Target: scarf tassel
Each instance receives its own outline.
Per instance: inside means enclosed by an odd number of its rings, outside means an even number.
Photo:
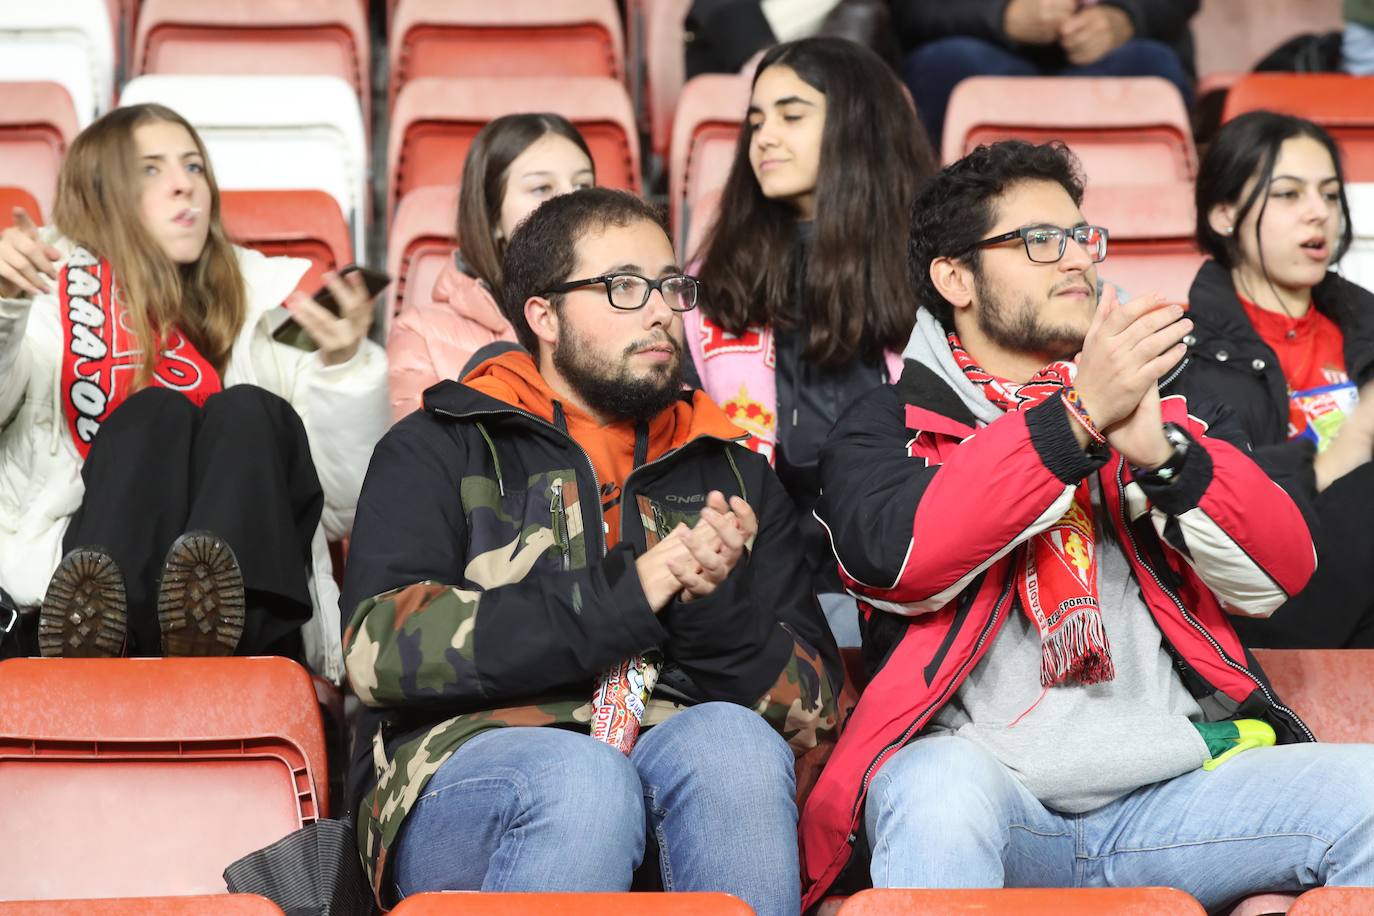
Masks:
[[[1042,639],[1041,684],[1046,687],[1053,686],[1073,677],[1081,684],[1089,685],[1111,681],[1115,675],[1110,649],[1100,613],[1095,606],[1076,611]]]

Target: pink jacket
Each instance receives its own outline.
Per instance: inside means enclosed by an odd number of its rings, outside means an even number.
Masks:
[[[686,341],[703,389],[723,409],[732,422],[749,433],[748,447],[766,456],[772,464],[777,438],[776,348],[772,327],[754,327],[737,336],[727,332],[713,322],[698,308],[683,314]],[[885,355],[889,379],[896,380],[902,373],[902,357],[888,351]]]
[[[392,419],[397,420],[420,408],[423,390],[440,381],[455,377],[478,349],[496,341],[516,341],[514,331],[501,312],[485,282],[465,272],[459,265],[459,256],[456,250],[436,281],[429,301],[419,300],[403,309],[393,322],[387,342]]]

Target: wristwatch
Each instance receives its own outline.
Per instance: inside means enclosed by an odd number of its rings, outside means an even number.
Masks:
[[[1170,484],[1177,479],[1184,465],[1191,446],[1191,440],[1181,426],[1167,421],[1163,426],[1164,435],[1173,448],[1172,454],[1163,464],[1152,470],[1133,469],[1136,480],[1150,483]]]

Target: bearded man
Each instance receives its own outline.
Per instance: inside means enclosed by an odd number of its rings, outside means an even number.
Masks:
[[[799,912],[794,756],[829,744],[842,677],[837,650],[814,595],[791,502],[765,460],[738,443],[744,436],[703,393],[682,391],[683,313],[697,305],[700,284],[682,273],[657,211],[627,193],[589,188],[547,201],[512,235],[504,260],[502,306],[525,350],[498,355],[425,392],[423,409],[402,420],[378,445],[363,489],[344,589],[346,662],[351,685],[368,708],[359,727],[353,780],[361,846],[381,902],[433,890],[627,891],[640,864],[667,890],[723,890],[740,896],[762,915]]]
[[[1149,294],[1122,304],[1112,290],[1100,296],[1096,266],[1108,255],[1108,232],[1084,219],[1079,165],[1063,145],[1009,141],[979,148],[933,177],[914,202],[908,259],[921,308],[899,384],[864,395],[839,422],[819,456],[823,491],[816,513],[830,533],[845,583],[863,607],[863,650],[872,677],[802,815],[806,904],[819,898],[852,858],[876,886],[945,888],[1169,885],[1185,889],[1212,911],[1245,894],[1326,884],[1368,885],[1374,875],[1374,748],[1320,743],[1270,685],[1228,621],[1234,616],[1266,617],[1304,587],[1315,566],[1312,540],[1300,506],[1256,464],[1228,407],[1205,391],[1185,392],[1184,339],[1192,329],[1183,309]]]

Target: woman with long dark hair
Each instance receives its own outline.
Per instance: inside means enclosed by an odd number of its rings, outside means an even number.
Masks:
[[[1209,256],[1191,288],[1190,383],[1221,392],[1243,421],[1258,460],[1277,477],[1297,482],[1316,512],[1319,565],[1309,586],[1267,620],[1237,620],[1237,628],[1252,646],[1294,648],[1374,646],[1374,401],[1374,294],[1344,279],[1333,269],[1350,246],[1353,235],[1339,152],[1331,136],[1311,121],[1261,110],[1243,115],[1223,125],[1201,164],[1196,189],[1198,243]]]
[[[560,115],[545,113],[525,113],[502,116],[487,124],[476,136],[464,162],[456,235],[461,243],[436,281],[431,298],[404,309],[393,324],[387,341],[393,418],[397,420],[420,407],[422,391],[441,380],[458,376],[476,351],[498,341],[516,342],[514,332],[498,306],[502,281],[501,263],[506,243],[516,226],[545,199],[595,184],[594,164],[586,142],[574,126]]]
[[[839,591],[828,544],[810,514],[818,493],[817,453],[838,416],[853,398],[874,386],[896,380],[918,309],[905,266],[909,210],[919,182],[934,171],[934,159],[899,79],[873,51],[843,39],[813,38],[775,46],[762,57],[755,72],[749,109],[698,274],[706,290],[701,307],[687,315],[686,336],[700,384],[751,435],[750,446],[768,455],[800,510],[822,591]],[[848,641],[855,637],[852,600],[831,619]]]
[[[386,422],[384,354],[366,338],[373,312],[360,278],[327,278],[339,315],[294,290],[309,263],[238,248],[224,235],[219,191],[204,145],[188,122],[163,106],[117,108],[87,127],[74,141],[62,166],[51,226],[40,230],[19,210],[18,225],[0,234],[0,582],[25,613],[0,654],[145,655],[303,654],[319,671],[339,681],[342,669],[337,597],[325,538],[348,534],[367,463]],[[309,337],[300,347],[274,340],[272,310],[284,304]]]

